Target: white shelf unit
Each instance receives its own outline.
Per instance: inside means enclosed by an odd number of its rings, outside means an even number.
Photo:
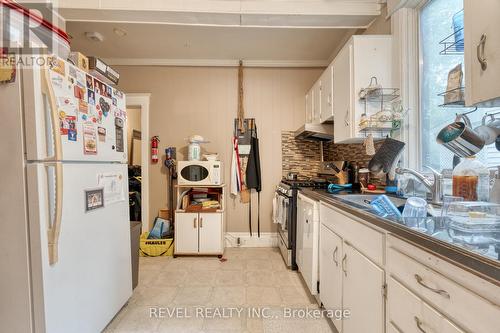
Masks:
[[[186,189],[195,188],[216,188],[221,190],[220,203],[220,209],[206,211],[202,210],[198,211],[189,211],[182,209],[175,209],[175,226],[174,249],[174,257],[181,255],[213,255],[221,258],[224,252],[225,211],[225,184],[215,186],[192,186],[176,185],[178,200],[181,200],[180,196]]]

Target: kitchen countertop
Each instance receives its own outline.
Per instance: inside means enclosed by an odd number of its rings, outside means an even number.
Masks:
[[[329,193],[325,190],[311,189],[301,189],[301,193],[309,197],[340,209],[350,214],[389,232],[405,240],[414,245],[443,259],[499,286],[500,286],[500,261],[464,248],[458,246],[430,235],[415,230],[393,220],[381,217],[372,212],[368,209],[346,201],[342,199],[342,195],[337,194],[335,195]],[[345,193],[346,196],[350,195]]]

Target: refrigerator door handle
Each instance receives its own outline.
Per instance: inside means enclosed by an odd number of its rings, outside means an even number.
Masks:
[[[49,222],[47,228],[48,244],[49,264],[52,265],[58,262],[58,244],[60,232],[62,216],[63,174],[63,167],[61,162],[56,162],[52,163],[46,164],[46,168],[55,168],[55,173],[53,176],[47,171],[48,182],[47,183],[49,190],[49,200],[53,200],[53,216],[49,215]],[[54,189],[52,197],[50,194],[52,193],[51,189]],[[50,203],[48,207],[52,207]]]
[[[44,97],[44,107],[45,115],[50,114],[50,123],[52,131],[52,142],[53,152],[52,156],[47,156],[46,161],[58,161],[62,160],[62,146],[61,137],[59,129],[59,118],[58,109],[56,101],[56,98],[50,78],[49,69],[46,67],[41,69],[41,90]],[[47,135],[51,135],[48,132]]]

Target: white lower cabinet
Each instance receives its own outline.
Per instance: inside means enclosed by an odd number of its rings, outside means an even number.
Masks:
[[[198,213],[182,213],[180,214],[176,214],[175,233],[175,248],[174,246],[175,253],[194,254],[198,253]]]
[[[176,213],[175,230],[175,241],[174,254],[195,254],[222,255],[224,250],[223,243],[223,213],[188,213],[183,212]]]
[[[342,247],[342,239],[324,225],[321,225],[320,230],[320,299],[325,309],[336,311],[342,308],[342,271],[340,261],[341,261]],[[333,320],[336,327],[339,332],[342,332],[342,320]]]
[[[385,274],[383,269],[377,266],[346,241],[344,241],[343,272],[344,272],[343,283],[343,308],[350,310],[350,317],[343,320],[343,332],[347,333],[370,332],[375,333],[380,332],[384,332],[385,325],[384,314],[384,295],[383,291],[385,278]]]
[[[365,227],[367,232],[372,230],[347,216],[341,214],[325,205],[320,204],[320,220],[321,224],[320,235],[320,299],[326,309],[337,310],[349,310],[349,317],[341,320],[333,320],[338,332],[349,333],[369,332],[374,333],[381,333],[385,332],[384,301],[385,274],[383,269],[374,263],[353,246],[352,238],[364,238],[363,233],[356,235],[343,228],[336,229],[341,219],[345,222],[358,224],[362,231]],[[357,243],[363,240],[356,239]]]
[[[320,300],[326,310],[349,310],[350,316],[333,322],[338,331],[344,333],[359,333],[363,332],[378,333],[485,333],[500,332],[500,287],[483,279],[388,232],[345,212],[339,208],[320,202],[320,245],[319,256]]]
[[[388,278],[388,320],[390,324],[396,327],[402,332],[409,333],[420,333],[424,332],[431,333],[464,333],[464,331],[457,327],[445,317],[439,313],[425,302],[392,277]]]

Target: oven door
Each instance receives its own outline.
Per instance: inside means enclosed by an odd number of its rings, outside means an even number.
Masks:
[[[291,220],[292,216],[291,198],[277,192],[276,197],[277,202],[276,204],[278,212],[277,215],[277,221],[280,225],[278,229],[279,236],[281,237],[283,244],[287,249],[291,249],[290,239],[289,237],[291,230]]]

